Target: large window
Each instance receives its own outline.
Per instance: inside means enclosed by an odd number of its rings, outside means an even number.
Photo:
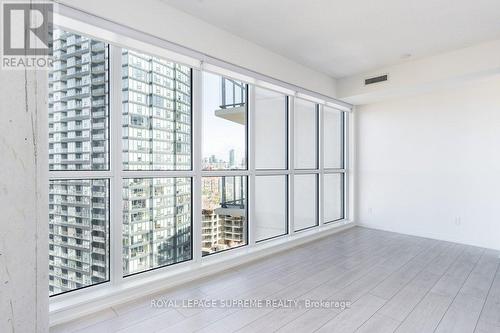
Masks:
[[[344,215],[344,206],[343,202],[344,200],[343,196],[344,192],[344,173],[325,173],[324,176],[324,218],[324,223],[327,223],[337,221],[343,219]]]
[[[246,201],[247,195],[246,176],[225,176],[223,177],[203,177],[202,182],[202,254],[206,255],[226,250],[247,244],[247,206]]]
[[[192,218],[191,203],[192,191],[191,180],[187,171],[192,169],[191,115],[192,105],[191,89],[192,79],[191,68],[165,59],[126,49],[121,49],[122,83],[122,164],[125,177],[129,171],[134,171],[138,177],[123,179],[123,220],[122,231],[123,275],[126,276],[192,259]],[[155,171],[172,172],[177,171],[186,177],[159,177]]]
[[[345,218],[345,181],[346,177],[345,172],[345,142],[346,144],[345,135],[345,113],[332,107],[323,106],[323,149],[324,153],[323,164],[324,171],[323,180],[323,223],[337,222]]]
[[[191,180],[187,178],[135,178],[133,179],[124,179],[123,184],[123,266],[124,274],[127,275],[192,259],[191,220]]]
[[[261,88],[255,87],[255,145],[255,165],[256,169],[286,169],[288,164],[287,158],[288,150],[287,138],[288,118],[288,99],[285,95]]]
[[[101,283],[109,280],[110,261],[109,230],[109,179],[94,179],[100,176],[100,171],[109,170],[109,50],[107,43],[55,28],[53,32],[53,67],[49,74],[49,98],[48,111],[49,133],[49,171],[63,173],[61,179],[51,178],[49,188],[49,294],[53,295]],[[89,176],[88,171],[95,172]]]
[[[123,166],[125,170],[191,170],[191,68],[155,57],[125,49],[123,49],[122,54],[123,136]]]
[[[317,198],[318,188],[318,180],[316,174],[301,174],[294,176],[294,231],[301,231],[318,225],[318,202]]]
[[[295,101],[295,118],[294,122],[295,138],[294,142],[295,148],[294,150],[295,162],[294,168],[298,169],[316,169],[318,166],[318,119],[317,104],[297,98]]]
[[[343,159],[344,147],[343,143],[344,131],[344,122],[343,124],[344,113],[333,108],[328,107],[324,107],[323,125],[324,127],[324,168],[343,168]]]
[[[109,137],[108,133],[109,95],[109,84],[108,45],[103,42],[60,30],[56,28],[53,32],[53,67],[49,74],[49,170],[109,170]]]
[[[348,184],[346,139],[348,114],[329,106],[319,99],[270,83],[215,68],[205,71],[184,57],[142,43],[144,50],[120,47],[113,43],[56,28],[53,33],[54,66],[49,73],[49,189],[49,289],[52,296],[87,287],[120,289],[126,281],[135,281],[158,271],[197,268],[203,263],[226,258],[228,251],[234,255],[247,255],[264,244],[273,244],[276,238],[286,241],[315,228],[327,228],[348,218],[346,196]]]
[[[89,179],[71,180],[51,180],[49,187],[49,291],[51,295],[85,287],[107,281],[109,276],[109,182],[104,179]]]
[[[287,218],[288,216],[287,191],[288,189],[287,176],[281,175],[264,175],[255,177],[255,237],[257,242],[281,236],[286,234],[288,230]]]
[[[230,170],[247,169],[247,105],[246,101],[247,91],[246,85],[242,82],[209,73],[203,73],[203,102],[202,107],[203,111],[202,116],[203,120],[202,139],[202,166],[204,170]]]

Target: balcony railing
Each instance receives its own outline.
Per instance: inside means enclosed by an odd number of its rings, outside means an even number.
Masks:
[[[221,192],[222,196],[220,206],[223,208],[234,208],[245,209],[245,195],[244,180],[244,176],[236,176],[234,177],[222,177]],[[232,180],[228,187],[228,180],[230,179]],[[236,180],[239,178],[239,181]]]
[[[220,108],[223,109],[238,107],[244,106],[246,102],[246,84],[241,82],[226,78],[223,77],[221,80],[221,87],[222,95]]]

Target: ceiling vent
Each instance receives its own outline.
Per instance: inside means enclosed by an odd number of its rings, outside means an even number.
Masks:
[[[388,74],[384,74],[384,75],[379,76],[365,79],[365,85],[368,85],[383,82],[388,80]]]

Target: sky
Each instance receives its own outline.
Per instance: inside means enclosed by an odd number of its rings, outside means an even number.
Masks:
[[[239,162],[245,155],[245,126],[232,122],[215,116],[215,111],[220,109],[221,99],[221,80],[220,76],[204,72],[203,77],[203,124],[202,147],[202,154],[203,158],[207,158],[214,154],[218,159],[229,160],[229,150],[235,149],[236,161]]]

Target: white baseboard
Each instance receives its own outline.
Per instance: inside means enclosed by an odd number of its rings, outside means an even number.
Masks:
[[[451,237],[443,237],[440,235],[429,233],[424,233],[408,232],[400,230],[397,230],[393,228],[389,228],[383,225],[376,224],[363,222],[357,222],[356,225],[366,228],[396,233],[418,237],[449,242],[460,244],[473,246],[483,248],[485,248],[496,251],[500,251],[500,248],[494,248],[486,246],[472,242],[465,242],[462,240]]]

